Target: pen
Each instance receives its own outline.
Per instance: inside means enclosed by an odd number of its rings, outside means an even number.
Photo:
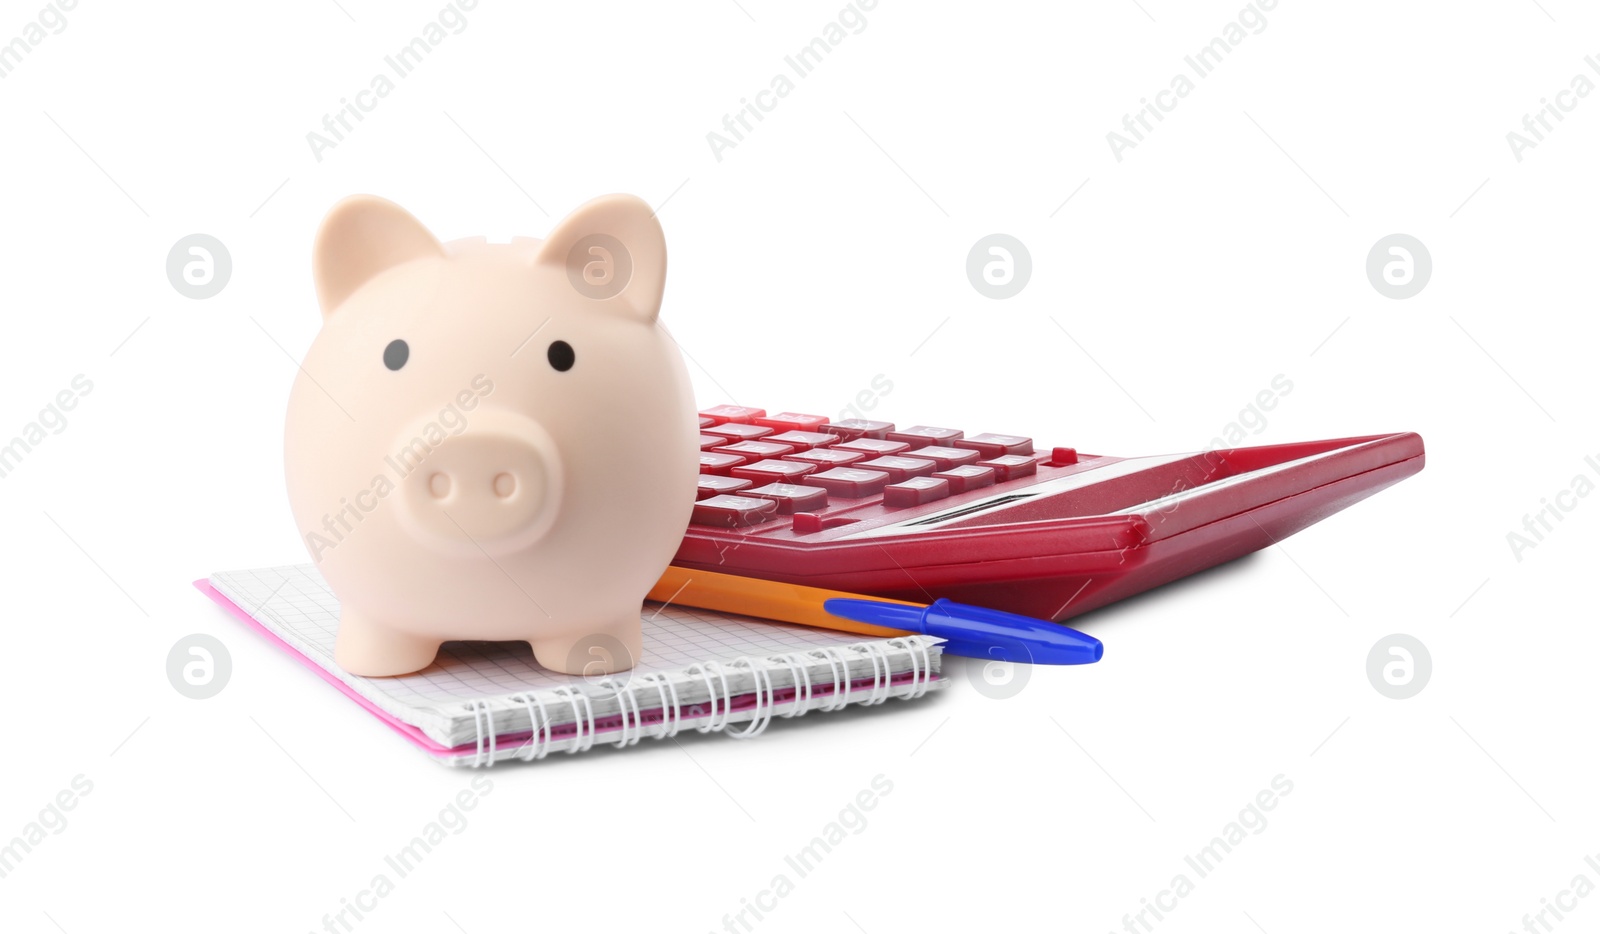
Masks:
[[[947,639],[945,653],[999,661],[1017,661],[1044,664],[1077,664],[1099,660],[1102,650],[1100,641],[1064,626],[1008,613],[939,600],[933,606],[736,575],[670,566],[647,596],[652,600],[872,636],[889,637],[919,633]]]
[[[1098,639],[1065,626],[1007,612],[957,603],[941,598],[924,607],[867,599],[831,598],[822,604],[827,612],[860,622],[907,630],[945,639],[944,651],[954,655],[1012,662],[1059,665],[1085,664],[1100,661],[1104,646]]]

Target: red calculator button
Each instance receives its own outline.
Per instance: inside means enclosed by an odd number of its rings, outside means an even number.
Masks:
[[[697,493],[696,500],[702,500],[718,495],[735,493],[753,486],[753,482],[747,479],[707,474],[701,474],[698,479]]]
[[[861,438],[853,440],[841,442],[833,446],[832,450],[840,450],[861,452],[873,456],[880,456],[897,454],[909,450],[911,445],[901,441],[892,441],[869,438]]]
[[[933,444],[944,444],[964,437],[960,430],[919,425],[887,433],[886,440],[906,442],[914,449]]]
[[[777,505],[774,501],[767,499],[733,495],[718,495],[695,503],[690,522],[705,525],[724,527],[734,527],[754,525],[775,517],[777,513]]]
[[[861,469],[849,467],[839,467],[809,475],[801,481],[804,485],[821,487],[830,494],[843,497],[858,498],[877,494],[881,492],[889,480],[889,475],[881,471]]]
[[[736,455],[722,454],[713,450],[700,452],[700,473],[705,474],[713,474],[726,475],[732,467],[745,463],[745,458]]]
[[[823,488],[780,482],[749,490],[744,495],[772,500],[777,503],[779,515],[788,515],[798,512],[808,512],[826,507],[827,503],[827,493]]]
[[[888,474],[892,483],[899,483],[913,477],[925,477],[932,474],[936,469],[935,461],[903,456],[885,456],[860,463],[859,468],[863,469],[880,470]]]
[[[704,434],[700,434],[700,450],[704,451],[719,446],[728,444],[729,439],[724,437]]]
[[[995,481],[995,472],[992,468],[973,465],[963,465],[933,474],[934,477],[948,480],[953,493],[961,493],[979,489],[992,485]]]
[[[736,477],[741,477],[764,483],[777,482],[793,482],[817,469],[815,465],[790,461],[773,459],[731,468],[729,474]]]
[[[857,451],[839,450],[832,448],[817,448],[806,451],[802,451],[783,456],[784,460],[814,464],[820,469],[853,465],[866,459],[868,455]]]
[[[782,430],[814,431],[828,422],[828,417],[789,412],[782,412],[767,416],[756,417],[752,419],[752,423]]]
[[[765,410],[756,408],[725,404],[699,411],[699,416],[712,418],[714,424],[721,424],[729,422],[743,422],[748,423],[753,419],[766,415]],[[703,428],[709,426],[702,424]]]
[[[1077,464],[1079,460],[1078,452],[1072,447],[1053,447],[1049,463],[1050,466],[1067,466]]]
[[[702,433],[726,438],[733,441],[757,440],[773,433],[771,428],[742,423],[727,422],[705,428]]]
[[[812,448],[829,446],[840,440],[836,435],[813,431],[790,430],[777,434],[766,436],[763,440],[770,442],[790,445],[798,451],[808,450]]]
[[[1032,438],[990,433],[984,433],[968,438],[951,441],[951,446],[976,450],[986,457],[996,457],[1004,455],[1024,455],[1033,453]]]
[[[939,470],[946,470],[959,466],[973,464],[983,457],[979,450],[931,445],[914,450],[914,456],[934,461]]]
[[[893,423],[860,419],[846,419],[835,422],[831,422],[823,425],[818,430],[838,435],[845,440],[854,440],[862,438],[884,439],[887,433],[896,429]]]
[[[717,449],[718,453],[731,453],[743,456],[753,461],[768,458],[777,457],[791,453],[796,449],[787,444],[771,443],[765,440],[759,441],[743,441],[726,445]]]
[[[699,416],[699,427],[703,429],[717,423],[716,419],[705,416]]]
[[[1004,455],[978,462],[977,466],[993,468],[997,475],[999,483],[1036,474],[1037,463],[1033,457],[1024,455]]]
[[[951,490],[949,481],[940,477],[924,476],[911,478],[887,486],[884,491],[883,504],[888,507],[906,507],[920,505],[949,496]]]

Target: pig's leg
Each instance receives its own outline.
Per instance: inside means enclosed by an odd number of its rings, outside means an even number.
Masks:
[[[432,663],[441,644],[440,640],[420,637],[378,624],[362,614],[346,607],[342,609],[335,650],[335,660],[347,671],[358,676],[375,677],[402,675],[424,669]]]
[[[627,670],[638,664],[642,656],[642,634],[639,604],[635,603],[626,608],[604,616],[595,624],[577,634],[529,638],[535,657],[541,666],[560,673],[580,675],[599,676]]]

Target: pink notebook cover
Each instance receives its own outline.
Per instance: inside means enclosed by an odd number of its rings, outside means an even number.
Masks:
[[[379,708],[338,678],[299,652],[211,585],[208,579],[193,581],[195,587],[239,620],[288,654],[325,681],[365,709],[412,743],[433,755],[447,755],[472,752],[473,746],[451,748],[435,742],[416,727],[406,723]]]

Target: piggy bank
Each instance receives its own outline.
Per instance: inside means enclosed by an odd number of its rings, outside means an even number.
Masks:
[[[400,675],[427,667],[445,640],[526,640],[541,666],[569,674],[606,674],[631,667],[641,656],[641,601],[669,564],[689,522],[698,474],[698,419],[686,370],[676,344],[658,320],[666,267],[664,235],[649,206],[635,197],[614,194],[589,202],[559,223],[547,239],[491,243],[481,238],[442,244],[417,220],[392,202],[364,195],[336,204],[321,226],[314,249],[314,279],[324,321],[292,387],[285,432],[286,484],[294,517],[313,560],[341,603],[335,660],[348,672],[366,676]]]

